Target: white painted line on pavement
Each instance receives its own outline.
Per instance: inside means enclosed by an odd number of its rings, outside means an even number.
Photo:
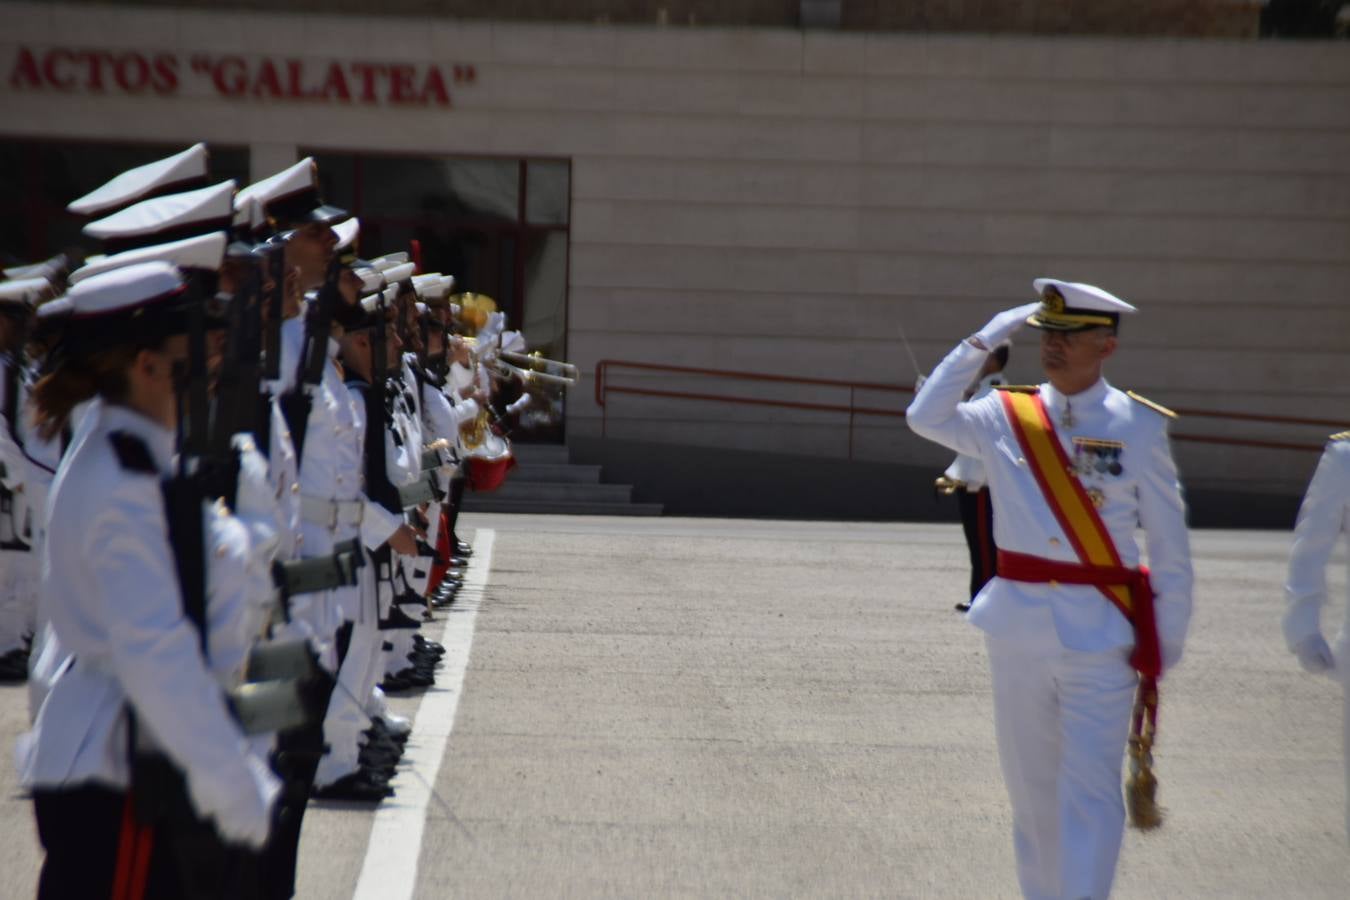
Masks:
[[[473,542],[473,554],[459,595],[448,611],[443,635],[439,639],[446,649],[443,668],[437,672],[436,685],[424,695],[414,718],[413,732],[395,780],[396,795],[377,809],[363,865],[354,894],[354,900],[412,900],[416,886],[417,870],[427,810],[456,715],[472,643],[477,614],[489,576],[495,531],[479,528]]]

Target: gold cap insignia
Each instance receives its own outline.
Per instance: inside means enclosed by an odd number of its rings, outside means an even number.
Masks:
[[[1051,314],[1063,314],[1066,309],[1066,304],[1063,296],[1056,286],[1052,285],[1047,285],[1042,292],[1042,300],[1044,311]]]

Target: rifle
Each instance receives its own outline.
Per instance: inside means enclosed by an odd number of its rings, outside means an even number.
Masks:
[[[364,439],[365,489],[368,497],[392,512],[402,512],[403,506],[399,491],[388,479],[385,433],[388,428],[389,380],[388,376],[386,307],[382,297],[375,303],[375,320],[371,342],[371,380],[365,391],[366,418]],[[375,582],[392,582],[392,551],[386,543],[371,554],[376,569]],[[361,390],[360,382],[353,382],[356,389]]]
[[[328,361],[328,341],[330,336],[334,307],[343,302],[338,285],[341,269],[340,261],[335,257],[330,261],[324,283],[306,314],[304,343],[298,367],[296,383],[281,399],[282,410],[291,433],[297,459],[303,462],[303,451],[309,414],[312,406],[313,396],[322,380],[324,369]]]

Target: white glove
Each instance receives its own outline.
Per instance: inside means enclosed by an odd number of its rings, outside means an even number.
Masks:
[[[1335,668],[1335,659],[1330,647],[1320,633],[1315,633],[1305,638],[1296,646],[1294,651],[1301,665],[1305,671],[1315,674],[1329,672]]]
[[[229,795],[228,799],[210,812],[220,834],[227,842],[246,845],[258,850],[266,843],[272,822],[272,810],[282,785],[263,761],[251,753],[244,756],[244,768],[247,774]]]
[[[1003,312],[998,314],[973,336],[983,345],[984,349],[992,351],[998,344],[1009,338],[1025,324],[1027,317],[1040,308],[1040,301],[1035,301]]]

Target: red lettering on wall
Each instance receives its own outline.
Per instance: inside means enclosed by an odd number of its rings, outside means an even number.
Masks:
[[[165,95],[174,93],[178,86],[178,61],[176,57],[166,54],[159,54],[153,58],[153,74],[152,87],[157,94]]]
[[[412,81],[414,71],[412,66],[404,64],[398,64],[389,67],[390,84],[389,99],[391,103],[403,105],[417,102],[418,98],[414,92]]]
[[[325,100],[337,99],[345,103],[350,102],[351,98],[342,66],[338,63],[331,63],[328,68],[327,74],[320,92],[320,97]]]
[[[25,87],[41,88],[41,76],[39,72],[37,63],[31,51],[26,48],[20,48],[19,55],[9,76],[8,81],[9,86],[14,89],[21,89]]]
[[[452,72],[455,85],[474,82],[476,74],[472,65],[330,61],[320,62],[298,58],[215,56],[204,53],[145,52],[58,47],[36,49],[20,45],[6,79],[11,90],[48,90],[100,94],[110,91],[131,95],[175,96],[184,85],[209,84],[218,98],[232,99],[305,100],[349,104],[451,107],[452,101],[448,87]]]
[[[96,93],[102,93],[104,89],[103,74],[103,64],[108,58],[106,54],[99,51],[87,51],[81,55],[86,62],[86,89]]]
[[[75,81],[74,76],[65,72],[64,67],[58,70],[58,63],[74,63],[74,56],[69,50],[58,48],[48,52],[43,62],[42,70],[46,83],[60,91],[69,91],[73,89]]]
[[[439,67],[431,64],[428,68],[422,91],[421,99],[424,104],[430,101],[447,108],[452,104],[441,73]]]
[[[271,60],[263,59],[260,65],[253,84],[252,92],[254,96],[261,97],[265,95],[275,98],[281,98],[284,94],[277,71]]]
[[[368,103],[376,102],[374,83],[377,75],[383,74],[387,71],[387,67],[383,65],[357,62],[352,65],[352,72],[360,77],[362,88],[360,96],[361,102]]]
[[[121,89],[128,93],[140,93],[146,86],[150,77],[150,67],[146,60],[138,53],[131,53],[123,56],[116,60],[114,68],[114,74],[116,82]]]

